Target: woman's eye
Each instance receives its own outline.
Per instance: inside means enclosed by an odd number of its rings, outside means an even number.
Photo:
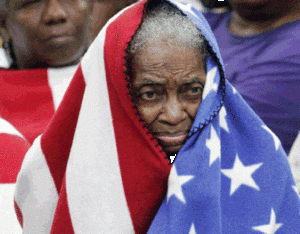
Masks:
[[[148,91],[143,93],[142,92],[141,97],[142,99],[147,101],[154,100],[157,98],[157,94],[153,91]]]
[[[193,84],[195,85],[188,87],[187,88],[184,92],[183,97],[183,98],[187,100],[195,100],[193,101],[199,100],[201,99],[202,91],[203,91],[202,86],[198,85]]]
[[[189,95],[197,95],[201,93],[201,87],[193,87],[189,89],[187,93]]]
[[[190,89],[191,93],[196,94],[198,94],[200,91],[200,87],[194,87]]]

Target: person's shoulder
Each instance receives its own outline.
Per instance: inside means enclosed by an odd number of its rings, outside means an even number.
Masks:
[[[228,17],[230,17],[231,13],[232,12],[225,8],[223,8],[221,9],[207,10],[203,12],[204,17],[205,17],[212,29],[213,30],[221,23],[225,21],[227,21]]]
[[[300,41],[300,19],[295,21],[287,23],[276,28],[272,30],[271,30],[269,34],[267,32],[266,37],[267,37],[271,36],[279,41],[281,40]]]
[[[299,58],[300,52],[300,20],[294,22],[288,23],[277,28],[264,35],[264,41],[270,46],[268,46],[270,54],[272,54],[273,58],[277,58],[281,60],[285,58],[292,58],[294,57],[298,65],[300,62]]]

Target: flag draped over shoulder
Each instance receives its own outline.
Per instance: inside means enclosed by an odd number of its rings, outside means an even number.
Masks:
[[[43,132],[52,117],[60,102],[76,70],[77,65],[63,68],[34,69],[20,70],[0,69],[0,164],[0,233],[10,234],[16,234],[21,232],[20,225],[17,220],[14,209],[13,196],[15,188],[15,183],[24,157],[34,139]],[[5,54],[0,54],[0,67],[5,59]]]
[[[17,211],[24,233],[184,233],[295,233],[300,231],[299,198],[294,188],[294,181],[284,152],[278,139],[253,112],[229,83],[225,81],[223,65],[215,38],[203,16],[190,5],[181,3],[173,3],[196,24],[208,41],[211,49],[207,59],[207,77],[202,101],[187,141],[177,155],[174,164],[170,165],[161,148],[144,126],[131,101],[125,74],[124,58],[127,44],[137,29],[141,21],[146,1],[142,1],[124,10],[108,22],[89,49],[82,61],[57,112],[43,135],[36,139],[26,156],[18,178],[15,198]]]
[[[60,102],[76,70],[77,66],[70,66],[63,68],[48,68],[21,70],[0,69],[0,116],[5,119],[10,123],[31,143],[33,142],[35,138],[43,132],[52,117]]]

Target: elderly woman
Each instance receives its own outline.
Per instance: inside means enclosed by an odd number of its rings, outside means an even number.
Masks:
[[[18,179],[15,199],[17,210],[24,233],[61,233],[254,233],[297,233],[300,227],[299,198],[293,187],[294,183],[286,157],[278,139],[253,112],[229,83],[225,81],[223,65],[215,38],[203,16],[189,5],[168,1],[149,0],[140,2],[122,12],[106,25],[86,54],[55,116],[44,134],[36,140],[26,156]],[[168,157],[177,156],[171,165]]]

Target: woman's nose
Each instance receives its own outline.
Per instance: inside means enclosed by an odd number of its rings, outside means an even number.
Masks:
[[[176,125],[182,122],[186,117],[186,113],[181,102],[176,98],[172,98],[168,100],[167,100],[163,107],[163,110],[160,116],[160,121],[162,121],[170,125]]]
[[[65,10],[60,3],[59,0],[48,0],[43,13],[43,21],[48,25],[53,25],[63,23],[67,21],[67,14]]]

